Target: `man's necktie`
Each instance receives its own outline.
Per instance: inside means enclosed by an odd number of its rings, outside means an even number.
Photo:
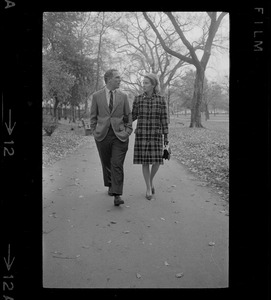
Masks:
[[[110,99],[109,106],[110,114],[112,112],[113,106],[113,93],[114,92],[110,91]]]

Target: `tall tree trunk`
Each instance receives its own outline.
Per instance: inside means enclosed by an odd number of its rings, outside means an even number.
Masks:
[[[81,110],[79,104],[77,108],[78,108],[78,120],[82,119],[81,118]]]
[[[54,98],[55,102],[54,100],[53,112],[53,116],[55,119],[56,120],[57,120],[58,112],[57,114],[57,109],[59,102],[58,98],[56,95]]]
[[[64,118],[66,121],[67,117],[67,106],[65,103],[64,112]]]
[[[197,67],[196,76],[194,86],[194,91],[193,95],[191,113],[191,117],[190,128],[195,128],[193,127],[201,128],[203,127],[201,123],[201,111],[200,111],[202,99],[203,92],[204,74],[204,69],[200,67]]]
[[[71,105],[71,122],[74,123],[75,123],[75,106],[73,105]]]
[[[86,115],[88,111],[88,101],[87,97],[86,97],[84,109],[84,114]]]
[[[205,103],[205,110],[204,108],[205,114],[205,121],[209,120],[210,118],[208,104]]]
[[[102,27],[101,31],[99,35],[98,54],[97,55],[97,69],[96,78],[95,91],[97,91],[99,87],[100,68],[100,63],[101,49],[102,41],[102,37],[104,33],[104,22],[105,14],[103,11],[102,15],[103,13],[102,20]]]

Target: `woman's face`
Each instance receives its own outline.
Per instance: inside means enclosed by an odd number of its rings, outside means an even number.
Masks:
[[[153,86],[149,78],[144,78],[143,81],[143,91],[147,93],[153,92],[154,86],[154,84]]]

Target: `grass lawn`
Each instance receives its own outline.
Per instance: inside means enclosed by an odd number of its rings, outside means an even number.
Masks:
[[[171,117],[169,127],[169,139],[173,157],[179,160],[191,172],[208,185],[214,188],[217,193],[225,200],[228,201],[229,191],[229,120],[227,115],[219,115],[215,116],[211,115],[209,121],[202,120],[202,124],[205,128],[189,128],[190,122],[190,116]]]

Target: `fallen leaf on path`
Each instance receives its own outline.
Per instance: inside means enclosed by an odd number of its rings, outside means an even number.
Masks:
[[[208,246],[209,245],[210,246],[214,246],[215,244],[215,242],[209,242]]]
[[[53,255],[54,258],[67,259],[75,259],[79,256],[74,257],[70,256],[63,256]]]
[[[57,217],[56,213],[52,213],[52,214],[48,216],[50,217],[57,218]]]
[[[106,243],[110,243],[109,244],[113,241],[110,240]]]
[[[160,219],[165,221],[165,219],[161,217]]]
[[[139,280],[142,276],[140,275],[142,274],[137,273],[136,276]]]
[[[184,274],[182,273],[177,273],[175,276],[178,278],[180,278],[184,276]]]
[[[83,198],[85,196],[81,195],[80,194],[79,198]]]
[[[123,233],[127,234],[131,232],[129,231],[124,231]]]
[[[54,251],[50,253],[62,255],[63,253],[59,251]]]
[[[118,222],[114,221],[110,221],[111,224],[116,224]]]
[[[86,248],[87,249],[91,247],[88,245],[83,245],[82,248]]]
[[[169,266],[169,263],[166,261],[164,262],[165,266]]]

